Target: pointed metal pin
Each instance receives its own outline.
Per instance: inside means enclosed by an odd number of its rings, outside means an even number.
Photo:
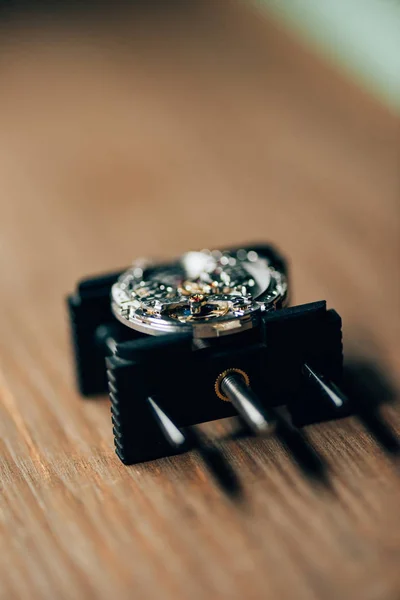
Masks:
[[[157,421],[167,441],[174,447],[181,451],[192,450],[196,450],[217,482],[225,491],[230,497],[240,498],[242,495],[242,490],[238,479],[235,472],[212,441],[198,431],[196,427],[190,427],[184,435],[181,429],[176,426],[152,397],[148,397],[147,401],[150,406]]]
[[[224,377],[220,384],[222,392],[227,396],[237,411],[251,431],[257,435],[271,433],[276,429],[276,418],[272,411],[268,411],[266,408],[262,407],[257,397],[254,393],[246,384],[242,376],[235,373],[230,373]]]
[[[147,400],[153,411],[153,413],[165,437],[170,444],[174,447],[178,449],[184,449],[187,445],[187,441],[181,430],[176,426],[173,422],[159,406],[156,402],[152,397],[148,397]]]
[[[340,390],[336,384],[328,380],[308,364],[306,362],[303,366],[303,373],[308,380],[329,402],[335,408],[339,410],[345,408],[349,403],[347,396]]]

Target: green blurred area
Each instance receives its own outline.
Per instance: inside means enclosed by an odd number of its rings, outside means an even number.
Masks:
[[[331,60],[345,69],[357,80],[389,106],[400,114],[400,0],[253,0],[274,16],[288,24],[314,45]]]

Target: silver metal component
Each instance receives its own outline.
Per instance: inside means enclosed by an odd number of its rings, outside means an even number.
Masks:
[[[188,252],[177,261],[168,264],[150,265],[142,260],[131,267],[112,288],[112,309],[116,318],[126,325],[141,332],[154,335],[168,333],[191,332],[195,338],[210,338],[241,332],[259,325],[262,311],[274,310],[277,305],[284,305],[287,297],[287,283],[285,275],[271,266],[265,258],[259,257],[256,252],[242,249],[233,255],[227,252],[214,251]]]
[[[229,374],[221,381],[221,390],[227,396],[250,429],[256,434],[261,434],[272,433],[276,427],[276,421],[273,415],[268,415],[266,410],[260,404],[255,394],[246,384],[243,378],[237,374]]]
[[[348,399],[339,389],[334,383],[330,381],[326,381],[322,375],[317,374],[315,370],[311,368],[308,364],[304,364],[303,369],[305,376],[309,378],[310,382],[316,386],[321,393],[338,409],[342,408],[346,404],[348,403]]]
[[[147,400],[152,408],[155,415],[162,431],[165,437],[171,445],[177,448],[181,448],[185,446],[186,442],[186,439],[180,430],[171,420],[158,405],[153,398],[149,397]]]

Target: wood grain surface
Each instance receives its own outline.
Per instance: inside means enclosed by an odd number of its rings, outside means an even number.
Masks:
[[[15,17],[2,24],[0,32],[0,552],[0,599],[202,599],[397,600],[400,596],[400,484],[393,450],[380,432],[355,417],[307,428],[308,435],[329,466],[329,487],[310,481],[278,440],[224,439],[233,422],[204,426],[237,479],[241,494],[232,498],[196,452],[127,468],[114,456],[108,399],[83,401],[74,389],[64,299],[80,277],[125,266],[137,255],[171,257],[187,249],[270,239],[291,258],[295,302],[325,299],[344,317],[347,371],[355,393],[392,401],[379,409],[394,431],[399,430],[400,343],[399,320],[399,120],[276,26],[227,1],[164,4],[100,14]]]

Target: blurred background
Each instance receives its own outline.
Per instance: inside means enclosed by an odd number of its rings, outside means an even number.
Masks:
[[[350,2],[343,0],[332,2],[325,0],[317,2],[313,0],[258,0],[259,6],[281,21],[288,25],[318,52],[347,72],[357,82],[364,86],[396,111],[400,112],[400,3],[395,0],[354,0]]]

